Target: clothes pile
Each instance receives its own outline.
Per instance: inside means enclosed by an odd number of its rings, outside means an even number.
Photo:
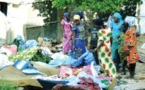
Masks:
[[[92,90],[97,90],[108,89],[111,85],[114,78],[107,76],[103,73],[100,72],[101,68],[100,66],[96,64],[93,55],[90,51],[86,51],[86,53],[85,53],[77,59],[74,59],[69,53],[67,54],[63,54],[60,49],[61,47],[61,43],[55,43],[50,41],[46,38],[43,38],[39,37],[38,40],[39,41],[33,40],[24,41],[21,37],[22,36],[18,36],[14,41],[13,43],[9,44],[2,44],[0,48],[0,80],[2,80],[6,82],[11,82],[17,86],[20,87],[30,86],[37,87],[49,90],[59,90],[57,89],[64,90],[68,90],[66,89],[75,90],[85,90],[83,89]],[[50,48],[54,46],[58,48],[54,52],[52,48]]]

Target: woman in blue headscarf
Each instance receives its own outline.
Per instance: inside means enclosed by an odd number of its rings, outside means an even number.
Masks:
[[[121,32],[121,27],[123,23],[122,16],[121,17],[120,12],[119,14],[118,12],[113,15],[113,20],[110,25],[110,26],[112,29],[112,45],[111,49],[112,53],[112,58],[117,68],[118,69],[120,61],[119,59],[119,55],[118,52],[117,52],[120,47],[120,45],[121,44],[117,43],[117,38],[116,38]]]

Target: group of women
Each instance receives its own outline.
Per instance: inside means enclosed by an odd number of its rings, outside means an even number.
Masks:
[[[84,14],[80,13],[76,13],[73,18],[73,22],[72,20],[71,22],[70,15],[68,12],[64,13],[64,17],[60,24],[62,24],[64,29],[63,38],[63,53],[66,54],[70,51],[72,51],[74,55],[74,58],[78,58],[79,57],[86,52],[87,49],[93,52],[97,63],[98,64],[100,64],[104,70],[106,74],[110,76],[115,77],[117,76],[117,69],[118,69],[120,64],[122,64],[120,61],[122,60],[122,56],[123,56],[123,65],[126,66],[125,64],[125,60],[127,62],[126,64],[128,65],[130,73],[130,78],[134,78],[135,68],[136,64],[135,63],[139,60],[139,56],[136,50],[136,30],[134,26],[131,26],[122,20],[120,13],[116,13],[114,14],[111,22],[110,25],[106,26],[103,24],[103,20],[99,19],[97,19],[93,20],[93,26],[87,31],[86,31],[84,22],[82,22],[83,17],[81,16]],[[91,36],[91,40],[88,40],[88,48],[86,48],[85,38],[89,36],[86,36],[86,32]],[[121,36],[121,35],[123,35],[122,39]]]

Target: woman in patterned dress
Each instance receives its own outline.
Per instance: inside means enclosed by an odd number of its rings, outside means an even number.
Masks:
[[[112,77],[116,77],[117,75],[116,68],[113,62],[111,52],[111,47],[110,49],[111,45],[110,39],[112,35],[112,32],[110,28],[103,29],[103,26],[104,25],[100,25],[100,29],[101,27],[102,29],[99,30],[98,35],[98,45],[96,49],[94,50],[97,51],[98,51],[98,57],[101,65],[104,70],[107,74],[108,75]]]
[[[64,29],[63,38],[63,52],[64,54],[68,53],[71,49],[71,44],[70,40],[72,35],[71,24],[72,26],[72,21],[70,19],[70,15],[67,11],[65,14],[64,12],[64,19],[62,19],[61,23]]]
[[[126,34],[125,38],[125,42],[124,49],[127,56],[128,65],[130,74],[130,78],[133,79],[134,77],[135,71],[136,63],[140,58],[139,59],[139,54],[137,53],[136,42],[136,38],[137,34],[136,33],[136,29],[134,27],[130,27],[132,28],[129,28],[125,34]]]
[[[85,39],[85,29],[83,25],[81,24],[80,20],[80,16],[78,15],[74,15],[73,19],[74,17],[74,24],[72,28],[72,33],[73,31],[72,38],[72,50],[74,54],[74,58],[78,58],[83,54],[86,52]]]

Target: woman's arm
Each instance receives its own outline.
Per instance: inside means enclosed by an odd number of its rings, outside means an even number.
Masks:
[[[95,47],[95,51],[97,51],[104,43],[104,41],[102,40],[100,40],[100,43],[96,49]]]

